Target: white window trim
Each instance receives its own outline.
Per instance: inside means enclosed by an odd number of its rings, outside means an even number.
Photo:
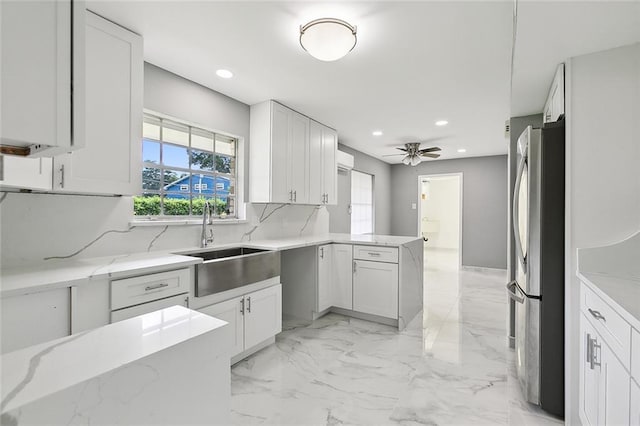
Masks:
[[[235,196],[236,204],[236,217],[228,219],[214,219],[213,223],[220,224],[234,224],[247,223],[246,216],[246,203],[244,199],[245,189],[246,168],[245,166],[247,159],[245,156],[245,137],[220,130],[214,129],[202,124],[166,114],[150,109],[145,108],[142,113],[153,115],[167,120],[174,121],[193,127],[236,139],[237,143],[236,148],[236,192]],[[197,216],[178,217],[160,216],[136,216],[132,214],[132,219],[128,222],[132,226],[155,226],[178,225],[187,225],[202,224],[198,221]],[[131,211],[133,214],[133,198],[131,197],[132,206]]]

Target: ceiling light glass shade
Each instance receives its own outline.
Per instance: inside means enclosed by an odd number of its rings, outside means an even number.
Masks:
[[[357,28],[342,20],[333,18],[322,18],[310,22],[305,25],[300,27],[300,44],[310,55],[322,61],[334,61],[343,57],[355,47],[357,40],[356,32]]]
[[[411,166],[415,166],[419,164],[420,164],[421,160],[420,156],[418,155],[413,155],[410,162]]]
[[[402,163],[405,165],[410,165],[411,161],[411,157],[410,155],[406,155],[402,160]]]

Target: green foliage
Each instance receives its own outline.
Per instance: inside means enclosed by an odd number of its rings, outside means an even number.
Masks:
[[[161,211],[160,196],[135,196],[134,199],[134,214],[143,216],[150,215],[160,215]]]
[[[203,170],[207,170],[211,171],[215,170],[222,173],[232,173],[233,164],[233,160],[232,158],[205,152],[191,151],[191,162],[193,166],[199,166]],[[215,163],[215,169],[214,166],[214,161]]]
[[[189,199],[184,199],[164,198],[164,213],[162,213],[161,204],[161,200],[159,195],[152,196],[138,196],[134,197],[134,214],[139,216],[158,215],[163,214],[169,216],[185,216],[190,214],[189,210],[190,206]],[[202,215],[204,210],[204,203],[208,200],[203,197],[192,199],[192,215]],[[219,215],[226,211],[227,207],[227,200],[209,198],[208,201],[214,206],[215,214]]]

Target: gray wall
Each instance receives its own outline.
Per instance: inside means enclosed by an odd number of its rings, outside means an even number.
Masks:
[[[339,144],[338,149],[354,156],[354,169],[358,171],[374,175],[374,216],[375,220],[374,229],[374,233],[383,235],[387,235],[391,233],[391,206],[388,201],[391,190],[391,165],[361,152],[341,144]],[[340,172],[338,178],[338,205],[328,207],[331,216],[330,221],[330,232],[350,232],[350,217],[347,212],[350,201],[350,173]]]
[[[149,63],[144,63],[144,108],[194,123],[210,129],[230,134],[244,139],[244,173],[245,177],[242,188],[246,200],[248,198],[248,176],[250,109],[248,105]]]
[[[507,155],[448,160],[426,161],[415,167],[406,166],[401,164],[392,166],[390,200],[393,212],[391,224],[391,233],[395,235],[418,236],[418,209],[412,209],[412,203],[418,203],[418,175],[453,173],[463,172],[462,257],[462,265],[505,269],[507,256],[506,246],[507,240]]]

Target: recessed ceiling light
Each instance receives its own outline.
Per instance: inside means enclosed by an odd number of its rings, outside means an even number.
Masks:
[[[383,132],[379,130],[375,130],[377,131],[373,131],[372,134],[374,136],[379,136],[383,135]]]
[[[220,69],[216,71],[216,75],[222,78],[228,79],[233,77],[233,73],[231,71],[224,69]]]
[[[448,124],[448,121],[446,120],[440,120],[435,122],[435,124],[438,126],[444,126]]]
[[[466,151],[466,149],[462,148],[460,149],[458,149],[457,152],[460,153],[465,153]]]

